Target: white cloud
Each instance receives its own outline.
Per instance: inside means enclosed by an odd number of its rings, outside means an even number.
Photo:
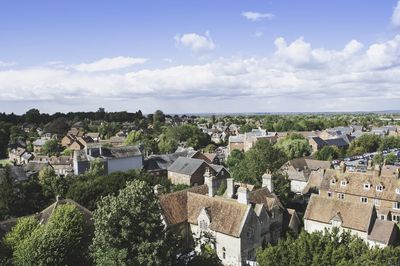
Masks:
[[[261,31],[256,31],[252,36],[256,38],[259,38],[263,36],[263,32]]]
[[[400,2],[399,0],[396,6],[393,11],[392,17],[391,18],[391,22],[394,27],[399,27],[400,25]]]
[[[145,58],[141,58],[125,57],[120,56],[118,57],[108,58],[104,58],[94,62],[90,63],[84,63],[73,66],[73,68],[79,71],[86,72],[91,72],[108,71],[126,68],[135,65],[139,64],[143,64],[149,60]]]
[[[275,39],[276,51],[270,56],[251,58],[234,57],[217,59],[204,64],[188,65],[179,65],[157,69],[146,69],[124,73],[116,71],[104,72],[81,72],[70,69],[59,69],[53,66],[18,69],[0,70],[0,99],[2,105],[11,101],[41,101],[54,103],[67,104],[72,101],[80,102],[84,107],[89,100],[96,99],[113,102],[117,108],[120,101],[141,101],[147,99],[173,101],[175,105],[169,107],[171,111],[181,103],[190,108],[205,109],[204,105],[216,98],[214,108],[224,108],[233,112],[244,109],[251,110],[263,108],[262,101],[272,103],[267,106],[275,106],[274,111],[303,110],[334,111],[369,109],[379,103],[378,109],[387,109],[386,103],[391,102],[398,106],[400,95],[398,88],[400,81],[400,35],[384,42],[374,43],[363,48],[363,44],[355,40],[351,40],[340,49],[315,48],[302,37],[290,42],[282,38]],[[217,104],[225,101],[230,103],[225,106]],[[251,103],[253,98],[260,106]]]
[[[275,16],[274,14],[268,13],[263,13],[248,11],[244,12],[242,12],[242,16],[249,20],[253,21],[253,22],[262,20],[266,19],[268,20],[272,20]]]
[[[186,47],[190,48],[192,51],[197,52],[209,51],[214,50],[216,46],[210,35],[208,31],[204,34],[206,35],[201,35],[194,33],[188,33],[181,35],[176,35],[174,38],[177,44]]]
[[[16,63],[14,62],[9,62],[1,61],[0,59],[0,67],[10,67],[16,65]]]

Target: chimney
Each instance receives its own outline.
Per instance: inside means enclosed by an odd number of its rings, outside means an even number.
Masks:
[[[347,166],[346,165],[344,161],[343,160],[340,164],[340,169],[342,173],[345,173],[346,171]]]
[[[210,168],[208,167],[206,167],[206,170],[204,176],[204,183],[208,186],[209,196],[212,197],[214,196],[218,188],[218,184],[215,175],[210,172]]]
[[[380,164],[379,164],[375,165],[375,166],[374,170],[376,175],[379,176],[381,175],[382,167]]]
[[[234,182],[233,178],[228,178],[227,181],[227,196],[228,198],[232,198],[234,194]]]
[[[249,192],[247,188],[247,185],[243,184],[240,184],[242,185],[238,188],[237,195],[237,202],[242,204],[246,204],[246,206],[249,202],[248,201],[248,196]]]
[[[271,174],[269,170],[267,170],[267,171],[262,177],[262,187],[267,187],[270,192],[274,192],[274,187],[273,182],[272,178],[273,179]]]
[[[370,158],[367,163],[367,170],[373,170],[373,165],[372,167],[373,162]]]

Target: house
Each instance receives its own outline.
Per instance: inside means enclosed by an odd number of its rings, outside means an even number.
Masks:
[[[359,237],[372,246],[384,247],[388,245],[392,245],[398,240],[399,234],[397,226],[394,223],[377,219],[374,205],[370,203],[366,204],[359,202],[344,201],[337,198],[330,198],[321,196],[314,194],[311,197],[304,216],[304,227],[306,231],[310,233],[318,231],[331,230],[335,227],[339,228],[342,231],[349,231],[351,234]]]
[[[85,137],[89,137],[95,142],[99,142],[101,140],[100,133],[98,132],[89,132],[85,134]]]
[[[206,172],[204,185],[197,186],[184,190],[159,196],[161,210],[164,223],[168,229],[182,235],[187,247],[194,245],[194,239],[200,239],[205,232],[211,234],[215,239],[214,250],[224,265],[246,265],[246,263],[255,263],[256,250],[266,244],[277,242],[283,232],[283,228],[288,228],[284,223],[284,214],[288,212],[282,205],[274,193],[269,190],[266,184],[272,185],[271,176],[264,176],[264,186],[260,189],[250,192],[245,184],[236,188],[232,179],[227,179],[227,190],[224,196],[216,196],[217,184],[218,179],[210,172]],[[292,215],[286,215],[291,218],[288,224],[299,226],[298,218],[291,209]]]
[[[18,165],[25,164],[32,160],[34,157],[34,155],[26,150],[25,148],[17,147],[12,149],[11,149],[9,153],[9,159],[14,165]]]
[[[307,185],[310,177],[314,172],[322,172],[326,169],[328,169],[331,167],[331,163],[328,161],[323,161],[306,158],[302,157],[304,158],[299,158],[291,160],[286,163],[282,166],[280,170],[285,173],[290,181],[291,191],[298,194],[302,194],[303,191]]]
[[[52,168],[53,168],[56,175],[63,176],[72,175],[74,171],[73,170],[73,158],[70,156],[51,156],[48,161]]]
[[[276,143],[278,139],[278,133],[276,132],[267,132],[267,131],[260,128],[258,129],[252,129],[252,131],[234,136],[230,136],[228,140],[228,144],[229,154],[235,149],[240,150],[245,152],[251,149],[255,143],[259,140],[266,140],[270,142],[271,143]]]
[[[39,139],[38,139],[33,142],[33,146],[34,152],[35,154],[39,154],[42,153],[43,147],[47,140],[50,140],[46,138],[41,138]]]
[[[327,169],[324,174],[321,182],[319,194],[324,197],[337,198],[343,201],[356,203],[371,204],[375,205],[376,215],[379,219],[391,221],[398,223],[400,222],[400,172],[398,167],[392,166],[384,166],[376,165],[372,171],[370,166],[366,172],[350,172],[346,170],[346,165],[342,164],[340,169]]]
[[[168,169],[168,179],[174,184],[184,184],[192,186],[204,184],[204,180],[203,176],[207,166],[207,164],[204,160],[184,157],[178,157],[174,162]]]
[[[89,169],[90,165],[90,161],[96,160],[100,160],[104,165],[105,173],[110,174],[114,172],[123,171],[127,171],[137,169],[141,169],[143,166],[143,159],[142,154],[137,146],[133,146],[111,147],[110,148],[102,147],[100,143],[93,143],[84,149],[79,151],[74,151],[73,164],[74,174],[78,175],[82,174]]]
[[[146,170],[148,172],[158,176],[163,176],[167,177],[168,173],[168,168],[173,164],[175,160],[181,157],[193,158],[197,156],[199,152],[191,149],[183,149],[181,150],[174,152],[176,153],[166,154],[157,155],[155,154],[151,155],[144,160],[144,167]]]
[[[339,136],[334,138],[324,139],[318,136],[309,138],[308,140],[310,145],[312,148],[313,152],[315,152],[321,149],[326,146],[335,146],[341,149],[345,149],[349,147],[350,143],[355,137],[348,135],[341,135]]]

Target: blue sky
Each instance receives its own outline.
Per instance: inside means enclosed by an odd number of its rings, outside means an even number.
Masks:
[[[347,111],[400,109],[400,66],[400,5],[394,0],[342,0],[332,1],[300,0],[170,1],[87,1],[33,1],[0,1],[0,112],[23,113],[34,106],[44,112],[97,110],[100,105],[108,110],[122,110],[152,112],[158,108],[171,113],[200,112]]]

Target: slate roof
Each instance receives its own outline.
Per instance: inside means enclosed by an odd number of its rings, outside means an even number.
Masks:
[[[193,154],[194,153],[188,150],[184,150],[182,151],[169,154],[155,155],[151,155],[146,159],[145,160],[145,166],[147,170],[166,170],[169,168],[168,167],[172,165],[174,161],[180,157],[188,157],[190,158]]]
[[[327,144],[328,145],[340,147],[345,147],[349,145],[349,143],[344,139],[340,137],[341,138],[327,139],[325,141]]]
[[[358,203],[332,198],[323,197],[315,194],[312,194],[305,213],[303,218],[306,220],[310,220],[328,224],[331,224],[331,219],[338,215],[342,218],[342,227],[356,230],[364,232],[368,232],[372,215],[374,211],[374,207],[372,204]]]
[[[33,144],[35,146],[43,146],[46,142],[48,140],[42,139],[38,139],[34,141]]]
[[[187,175],[191,175],[197,170],[204,164],[205,164],[204,160],[191,158],[181,157],[179,157],[168,169],[168,171]]]
[[[136,146],[120,146],[122,147],[102,148],[102,153],[100,154],[104,157],[117,158],[123,158],[140,156],[142,155],[138,147]]]

